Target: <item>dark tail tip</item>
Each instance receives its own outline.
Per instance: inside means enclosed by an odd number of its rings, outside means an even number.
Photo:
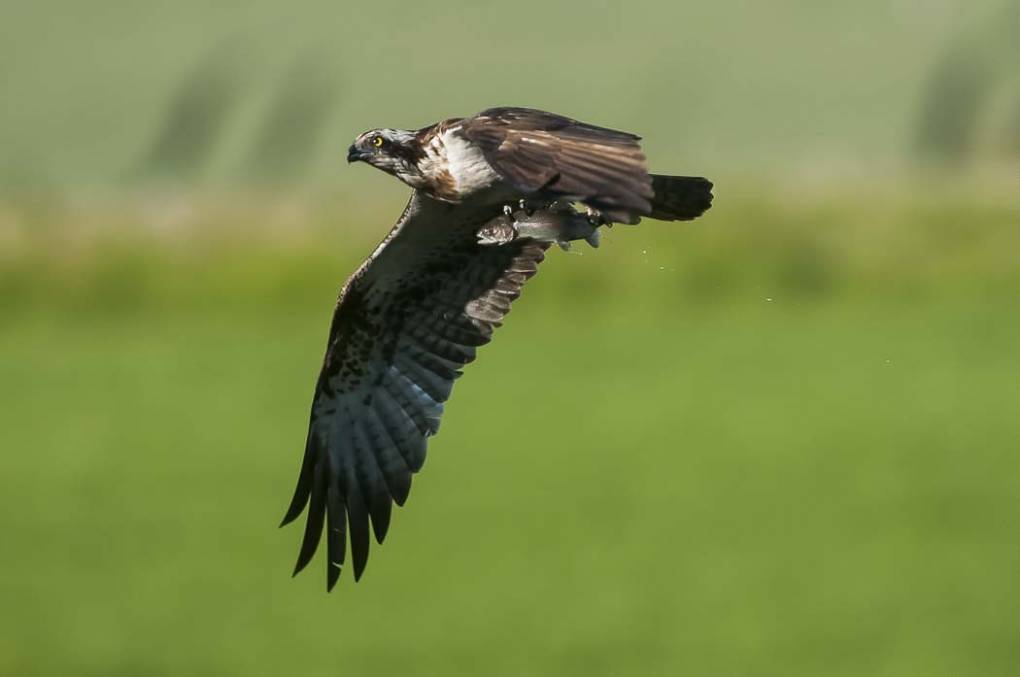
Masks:
[[[651,201],[652,208],[649,217],[655,219],[668,221],[679,220],[691,220],[701,215],[711,207],[713,199],[713,183],[702,177],[688,177],[657,175],[651,175],[654,195]]]

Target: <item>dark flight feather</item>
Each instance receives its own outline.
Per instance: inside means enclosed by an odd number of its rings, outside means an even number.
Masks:
[[[303,468],[284,523],[292,521],[308,506],[306,529],[294,573],[305,567],[318,547],[325,522],[327,547],[327,587],[331,589],[337,582],[348,541],[355,580],[360,578],[368,560],[370,528],[377,542],[383,543],[389,527],[393,502],[403,504],[411,487],[411,477],[424,463],[427,438],[437,432],[442,409],[463,366],[474,358],[476,346],[486,343],[542,260],[548,243],[520,239],[497,247],[479,245],[474,234],[478,217],[459,223],[452,207],[415,193],[404,216],[375,254],[346,285],[337,304],[323,366],[316,388]]]

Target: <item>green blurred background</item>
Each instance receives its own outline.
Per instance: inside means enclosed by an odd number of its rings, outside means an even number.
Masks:
[[[948,0],[576,3],[372,2],[144,3],[63,1],[5,6],[0,35],[0,420],[4,489],[0,494],[0,675],[648,675],[1013,675],[1020,664],[1020,313],[1020,2]],[[717,180],[717,205],[701,221],[614,228],[599,250],[554,251],[495,340],[458,385],[424,471],[362,582],[325,595],[322,559],[296,580],[289,579],[301,529],[276,530],[297,475],[312,388],[336,290],[399,214],[408,189],[377,172],[342,162],[349,139],[370,126],[417,126],[499,104],[530,105],[641,133],[655,171],[703,174]]]

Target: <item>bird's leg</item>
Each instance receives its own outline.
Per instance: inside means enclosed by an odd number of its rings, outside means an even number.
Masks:
[[[540,210],[549,210],[554,211],[563,209],[565,204],[566,209],[571,209],[569,203],[565,203],[558,201],[552,201],[542,200],[534,198],[523,198],[518,201],[518,210],[525,213],[525,215],[530,216]]]
[[[613,225],[603,217],[600,211],[590,206],[586,206],[586,217],[593,226],[597,228],[603,225],[610,227]]]
[[[571,203],[565,200],[555,200],[545,207],[553,212],[566,213],[576,213]]]

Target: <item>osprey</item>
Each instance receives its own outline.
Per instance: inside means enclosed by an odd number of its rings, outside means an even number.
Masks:
[[[361,134],[348,149],[348,162],[362,161],[397,177],[413,189],[407,206],[387,236],[341,288],[330,328],[324,360],[315,388],[303,461],[294,495],[282,524],[292,522],[308,506],[307,522],[294,574],[308,565],[326,529],[327,590],[331,590],[339,578],[349,537],[355,580],[360,579],[368,558],[371,528],[378,543],[382,543],[389,527],[392,504],[404,505],[413,476],[424,464],[427,439],[437,432],[444,405],[463,366],[475,358],[477,347],[487,343],[551,244],[583,239],[597,247],[599,226],[617,223],[635,224],[643,217],[665,220],[691,220],[710,208],[712,183],[703,178],[648,174],[637,136],[537,110],[495,107],[471,117],[449,119],[418,130],[376,129]],[[588,208],[583,214],[573,209],[576,202]]]

